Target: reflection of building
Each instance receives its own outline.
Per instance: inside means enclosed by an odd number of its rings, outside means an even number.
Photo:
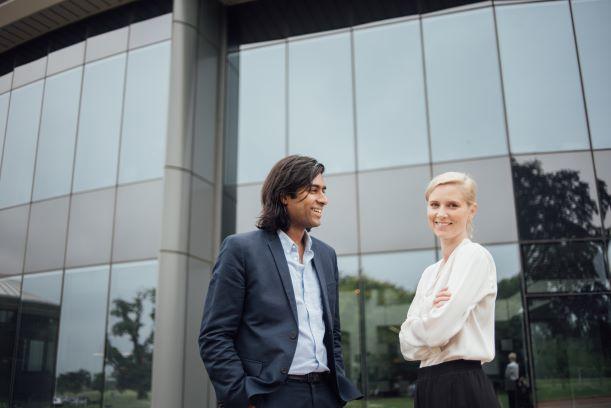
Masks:
[[[42,2],[0,2],[0,287],[13,287],[15,296],[4,299],[0,318],[0,407],[58,398],[87,400],[94,405],[171,407],[214,406],[214,396],[199,360],[196,343],[202,301],[219,241],[226,234],[253,228],[263,176],[277,159],[289,153],[311,154],[326,164],[330,203],[323,227],[313,232],[337,249],[343,281],[340,300],[348,372],[373,402],[392,404],[407,397],[417,365],[400,361],[395,337],[423,268],[438,257],[438,249],[424,222],[422,192],[431,175],[452,169],[470,172],[480,185],[476,238],[492,252],[498,268],[497,359],[485,367],[505,404],[503,374],[509,352],[516,351],[522,372],[522,406],[530,394],[541,406],[560,399],[579,405],[586,397],[605,401],[611,388],[609,250],[611,219],[611,96],[610,3],[605,0],[560,0],[540,2],[407,1],[201,0],[81,0]],[[40,324],[47,347],[27,346],[50,367],[41,383],[22,396],[24,349],[17,347],[25,337],[26,292],[57,302],[60,324]],[[140,322],[138,333],[125,331],[122,322]]]

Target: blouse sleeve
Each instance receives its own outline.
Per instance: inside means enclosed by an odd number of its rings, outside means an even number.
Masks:
[[[411,316],[408,312],[408,319],[403,323],[401,333],[401,342],[408,344],[410,348],[435,347],[441,347],[447,344],[449,340],[461,330],[469,314],[479,301],[489,294],[496,292],[496,283],[494,263],[482,247],[462,248],[461,252],[456,254],[447,287],[451,294],[450,299],[438,308],[433,308],[419,316]]]

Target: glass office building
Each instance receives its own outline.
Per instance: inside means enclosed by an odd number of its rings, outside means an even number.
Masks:
[[[337,249],[340,274],[340,307],[346,372],[367,397],[350,407],[412,407],[417,363],[402,360],[397,336],[424,268],[440,258],[440,246],[426,226],[423,191],[432,176],[450,170],[468,172],[480,185],[474,239],[491,251],[497,265],[496,358],[484,366],[503,407],[510,407],[509,392],[519,407],[611,407],[611,289],[609,280],[611,249],[611,2],[607,0],[504,1],[372,1],[69,0],[44,3],[15,0],[0,5],[0,407],[214,407],[216,398],[198,356],[196,341],[204,298],[218,247],[225,235],[253,229],[259,210],[261,184],[272,165],[287,154],[310,154],[325,164],[329,202],[321,227],[311,232]],[[505,382],[505,369],[511,352],[516,353],[521,377],[515,388]]]

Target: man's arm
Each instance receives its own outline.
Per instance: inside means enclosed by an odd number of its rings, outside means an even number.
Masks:
[[[228,237],[223,243],[216,263],[214,267],[206,299],[199,337],[200,354],[216,391],[217,399],[227,407],[247,407],[248,399],[244,389],[244,379],[246,375],[241,361],[234,346],[234,340],[237,334],[242,317],[242,313],[245,294],[245,273],[240,248],[233,237]]]

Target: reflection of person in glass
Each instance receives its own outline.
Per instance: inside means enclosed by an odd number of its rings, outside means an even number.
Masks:
[[[468,238],[472,232],[472,222],[477,210],[475,181],[463,173],[450,172],[439,175],[432,180],[426,190],[428,224],[441,243],[442,259],[425,270],[420,279],[415,296],[399,335],[402,354],[408,360],[420,360],[415,400],[416,408],[449,408],[454,407],[491,408],[499,406],[492,386],[480,365],[494,359],[494,306],[497,289],[495,264],[488,251]]]
[[[505,389],[507,393],[510,408],[516,408],[517,392],[517,381],[519,377],[519,366],[517,362],[517,357],[516,353],[512,352],[508,356],[509,362],[506,367],[504,377],[505,375]]]
[[[262,190],[263,209],[257,225],[259,230],[230,236],[223,242],[208,290],[199,339],[200,353],[215,389],[219,405],[228,408],[264,407],[269,408],[335,408],[362,396],[346,377],[342,355],[339,313],[337,256],[332,248],[309,234],[310,229],[321,224],[323,210],[327,203],[326,188],[323,176],[324,166],[313,158],[301,156],[289,156],[276,163],[265,180]]]

